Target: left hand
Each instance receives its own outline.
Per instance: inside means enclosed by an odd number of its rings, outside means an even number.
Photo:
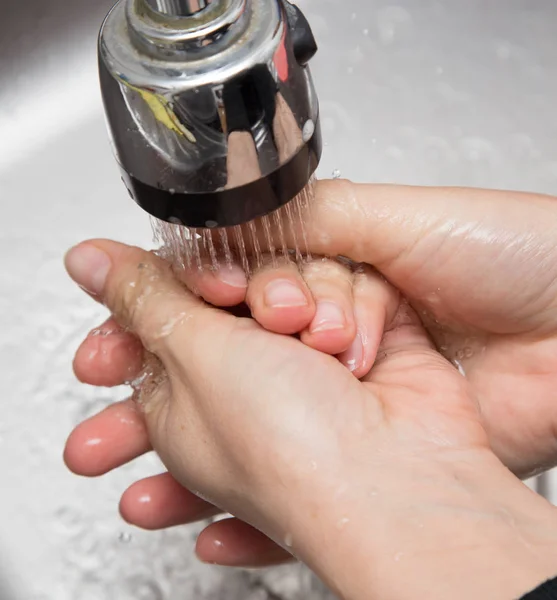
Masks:
[[[110,242],[98,241],[82,245],[68,255],[68,268],[76,281],[106,303],[121,324],[131,328],[164,365],[167,376],[155,377],[143,406],[150,441],[176,479],[225,511],[233,513],[300,557],[343,597],[358,599],[372,595],[402,598],[428,593],[431,598],[444,597],[450,588],[454,598],[479,597],[506,598],[522,594],[553,573],[553,561],[546,549],[556,545],[553,509],[513,478],[492,453],[467,381],[433,347],[417,316],[382,279],[369,272],[362,283],[367,311],[359,323],[364,338],[372,339],[370,357],[380,351],[371,373],[360,383],[340,363],[292,338],[266,332],[252,320],[239,318],[207,306],[185,291],[166,266],[149,253]],[[444,585],[432,590],[440,565],[427,557],[443,552]]]
[[[255,320],[268,331],[285,334],[298,334],[303,343],[312,348],[334,356],[359,378],[366,375],[373,364],[383,328],[382,322],[364,338],[356,336],[370,326],[362,320],[368,313],[368,281],[372,271],[361,267],[357,273],[340,262],[318,258],[306,264],[301,273],[294,263],[283,264],[276,268],[269,266],[255,272],[249,282],[240,268],[214,274],[210,271],[181,273],[183,279],[209,302],[217,306],[233,306],[246,301]],[[132,400],[116,404],[76,428],[68,442],[65,454],[67,465],[79,475],[99,476],[132,460],[151,449],[142,413]],[[146,529],[161,529],[208,518],[222,512],[216,507],[201,500],[182,486],[170,474],[166,473],[134,483],[124,494],[120,504],[121,514],[128,522]],[[143,365],[143,347],[135,335],[125,331],[112,318],[91,332],[78,350],[74,363],[75,372],[82,382],[99,386],[118,386],[137,377]],[[292,560],[293,556],[241,521],[228,519],[210,525],[201,536],[198,546],[198,555],[205,561],[228,565],[261,566]],[[274,294],[284,294],[271,302],[267,297],[271,288]],[[396,299],[399,295],[386,285],[385,290]],[[382,319],[380,306],[375,306],[373,313]],[[365,343],[365,353],[359,344],[360,339]]]

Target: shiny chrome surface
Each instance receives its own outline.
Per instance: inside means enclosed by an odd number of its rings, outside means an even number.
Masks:
[[[173,16],[185,16],[192,15],[204,9],[212,0],[146,0],[147,2],[153,9],[162,14]]]
[[[141,206],[157,217],[203,228],[206,222],[226,226],[235,225],[271,212],[294,197],[307,183],[317,165],[321,153],[320,141],[316,157],[310,163],[304,152],[299,184],[291,187],[285,197],[264,199],[266,187],[245,187],[287,169],[284,179],[289,182],[295,179],[290,167],[305,146],[320,139],[318,102],[308,66],[298,62],[283,0],[225,0],[213,3],[200,13],[180,18],[165,16],[146,10],[146,0],[121,0],[110,13],[102,28],[99,46],[102,90],[115,153],[130,193]],[[208,202],[220,202],[219,206],[209,212]],[[230,191],[242,187],[241,192],[235,195]],[[197,203],[190,211],[188,203]],[[288,188],[283,182],[278,189]],[[206,194],[214,194],[208,201]]]
[[[279,596],[285,600],[323,600],[332,598],[300,567],[262,573],[236,573],[198,564],[192,555],[195,526],[148,534],[125,526],[116,510],[120,493],[137,478],[160,472],[162,466],[150,455],[98,480],[80,479],[67,473],[61,458],[64,438],[74,424],[127,394],[127,390],[96,390],[77,384],[71,372],[71,357],[82,336],[107,315],[69,281],[62,267],[62,255],[70,245],[91,237],[106,237],[151,247],[149,220],[128,198],[108,146],[97,72],[96,37],[111,0],[28,0],[5,4],[0,21],[0,364],[2,376],[2,408],[0,414],[0,599],[5,600],[261,600]],[[321,47],[311,67],[319,92],[325,151],[319,174],[328,178],[336,168],[345,177],[357,180],[430,185],[473,185],[557,193],[557,54],[555,50],[556,2],[509,0],[480,0],[352,0],[339,12],[337,0],[300,0]],[[549,476],[541,489],[557,501],[557,480]]]

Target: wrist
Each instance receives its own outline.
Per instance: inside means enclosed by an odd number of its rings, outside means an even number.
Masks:
[[[351,473],[344,473],[345,481],[362,482],[349,489],[331,478],[324,489],[306,504],[288,537],[299,557],[318,573],[343,599],[356,600],[373,597],[401,599],[418,597],[439,598],[483,598],[508,600],[519,597],[557,574],[557,514],[555,509],[516,478],[489,452],[472,459],[422,464],[408,464],[383,478],[374,473],[372,482]]]

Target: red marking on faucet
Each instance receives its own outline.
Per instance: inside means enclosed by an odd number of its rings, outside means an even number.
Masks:
[[[274,57],[274,62],[277,72],[279,79],[284,82],[288,80],[289,71],[288,68],[288,57],[286,47],[286,42],[287,28],[284,29],[280,43]]]

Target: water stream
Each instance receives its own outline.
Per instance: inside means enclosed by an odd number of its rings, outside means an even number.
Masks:
[[[231,268],[234,263],[241,265],[248,276],[267,263],[277,267],[279,257],[286,257],[294,260],[300,265],[311,257],[309,250],[306,224],[310,216],[310,210],[314,192],[314,181],[312,181],[292,201],[274,212],[244,224],[228,228],[202,229],[189,228],[175,222],[164,222],[154,218],[151,219],[155,243],[159,246],[159,254],[179,269],[192,269],[216,271],[225,267]]]

